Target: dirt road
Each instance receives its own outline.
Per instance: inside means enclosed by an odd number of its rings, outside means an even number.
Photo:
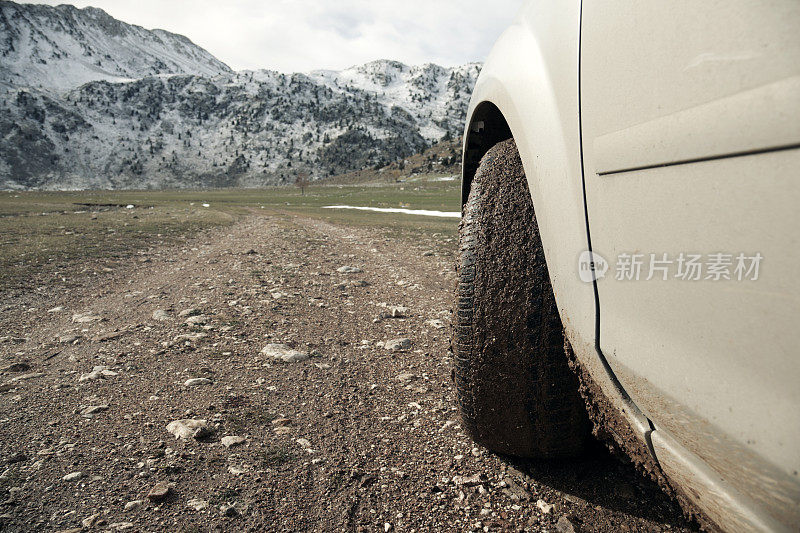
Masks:
[[[579,461],[549,464],[521,463],[477,449],[462,433],[455,407],[448,345],[454,258],[432,252],[432,242],[383,237],[368,229],[337,226],[318,220],[274,213],[249,217],[230,227],[207,231],[176,247],[158,249],[110,272],[100,272],[81,288],[53,294],[43,287],[3,301],[0,329],[0,473],[0,529],[5,531],[106,529],[140,531],[457,531],[480,530],[581,531],[683,531],[680,509],[630,468],[598,449]]]

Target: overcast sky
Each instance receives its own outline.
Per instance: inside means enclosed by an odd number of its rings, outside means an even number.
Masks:
[[[448,66],[484,59],[496,38],[513,19],[524,0],[342,0],[91,0],[70,2],[78,7],[92,6],[101,8],[117,19],[150,29],[158,28],[185,35],[236,70],[266,68],[288,72],[325,68],[340,69],[376,59],[395,59],[411,64],[430,62]],[[64,0],[40,0],[32,3],[61,4]]]

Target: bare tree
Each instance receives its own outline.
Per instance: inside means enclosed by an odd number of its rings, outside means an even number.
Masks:
[[[306,187],[310,184],[309,178],[309,174],[306,172],[298,172],[295,182],[295,186],[301,188],[301,195],[304,195],[304,191]]]

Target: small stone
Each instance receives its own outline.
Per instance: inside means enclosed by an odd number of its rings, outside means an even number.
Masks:
[[[101,513],[96,513],[82,520],[82,526],[85,528],[91,528],[97,526],[101,520]]]
[[[425,324],[436,329],[442,329],[446,327],[444,322],[442,320],[436,319],[426,320]]]
[[[389,308],[390,312],[392,318],[402,318],[406,316],[409,311],[407,307],[401,306],[395,306]]]
[[[113,530],[120,531],[125,530],[132,529],[136,526],[131,522],[116,522],[109,525],[109,528]]]
[[[285,435],[289,434],[293,432],[292,428],[288,426],[281,426],[274,428],[273,432],[277,435]]]
[[[221,443],[227,448],[240,445],[245,443],[246,441],[245,437],[238,436],[232,435],[234,436],[226,436],[221,439]]]
[[[232,474],[233,475],[241,475],[247,473],[247,470],[244,468],[231,465],[231,466],[228,467],[228,473]]]
[[[170,319],[169,315],[165,310],[161,309],[157,309],[153,312],[152,317],[153,319],[159,321],[166,321]]]
[[[79,471],[75,472],[74,472],[64,475],[66,476],[63,476],[62,480],[70,482],[71,481],[76,481],[82,478],[83,477],[83,473]]]
[[[481,485],[487,482],[488,480],[485,474],[475,474],[471,476],[454,476],[452,479],[453,484],[460,487],[471,487]]]
[[[292,420],[288,418],[282,417],[272,419],[271,424],[276,427],[282,427],[289,426],[292,424]]]
[[[176,343],[186,342],[191,343],[195,342],[208,336],[208,333],[198,332],[197,333],[185,334],[174,337],[173,342]]]
[[[127,502],[124,507],[125,512],[126,511],[130,511],[135,510],[139,508],[145,503],[144,500],[132,500],[134,501]]]
[[[86,408],[81,411],[81,416],[90,418],[94,415],[108,410],[110,406],[106,405],[98,405],[92,406]]]
[[[552,510],[554,505],[546,503],[543,499],[539,499],[536,504],[539,510],[544,514],[549,514]]]
[[[64,310],[64,307],[62,306],[57,306],[46,311],[49,313],[58,313]]]
[[[171,487],[170,484],[164,481],[161,481],[151,488],[146,497],[152,502],[159,502],[164,500],[168,496],[171,491]]]
[[[209,378],[192,378],[187,380],[184,384],[184,386],[191,387],[199,386],[204,385],[211,384],[212,382]]]
[[[178,313],[178,316],[182,318],[184,317],[188,317],[202,314],[200,310],[196,308],[189,308],[183,310]]]
[[[200,499],[195,498],[187,501],[187,506],[195,511],[199,512],[207,509],[209,505],[207,501]]]
[[[305,449],[310,449],[311,447],[311,442],[308,440],[304,438],[297,438],[296,441],[298,445]]]
[[[80,335],[70,334],[67,334],[58,336],[58,342],[62,344],[74,344],[78,342],[82,338]]]
[[[91,372],[80,375],[79,382],[89,381],[107,378],[108,377],[113,377],[118,375],[118,373],[110,370],[105,366],[95,366]]]
[[[556,530],[560,533],[579,533],[580,530],[570,517],[565,515],[560,517],[556,524]]]
[[[240,514],[236,503],[232,504],[224,504],[220,506],[220,511],[223,516],[230,517],[234,517]]]
[[[190,317],[186,319],[184,323],[189,326],[201,326],[207,324],[209,320],[209,316],[201,315],[190,316]]]
[[[104,320],[102,316],[90,312],[84,313],[74,314],[72,318],[72,323],[88,323],[100,321]]]
[[[339,268],[338,267],[337,272],[342,273],[348,274],[357,273],[361,273],[362,271],[360,268],[351,266],[343,266]]]
[[[197,430],[207,426],[207,421],[203,419],[181,419],[169,423],[166,427],[167,431],[174,435],[177,438],[187,439],[192,438]]]
[[[417,375],[416,375],[412,373],[400,373],[396,378],[398,381],[403,382],[409,382],[414,380],[417,379]]]
[[[411,340],[407,338],[400,338],[398,339],[393,339],[389,340],[384,343],[384,348],[391,351],[406,351],[410,349],[412,345]]]
[[[291,363],[300,362],[308,360],[310,356],[308,353],[292,349],[284,344],[268,344],[262,349],[261,354],[281,360],[287,363]]]

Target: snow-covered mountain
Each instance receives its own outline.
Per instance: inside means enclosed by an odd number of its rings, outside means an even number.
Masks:
[[[231,72],[230,68],[185,37],[162,30],[149,30],[119,21],[100,9],[92,8],[78,9],[70,5],[51,6],[23,4],[0,0],[0,82],[61,92],[95,80],[121,81],[163,74],[187,74],[214,76]]]
[[[377,61],[341,71],[322,71],[289,75],[267,70],[235,72],[181,36],[126,25],[93,8],[78,10],[67,5],[55,8],[0,2],[3,53],[0,65],[0,188],[145,188],[215,186],[254,186],[291,183],[299,170],[317,179],[350,171],[382,166],[420,151],[443,138],[460,136],[471,90],[481,66],[477,63],[447,69],[436,65],[409,66],[393,61]],[[80,51],[84,46],[105,58],[95,71]],[[48,70],[35,64],[45,56],[62,70],[60,76],[49,77]],[[60,56],[52,59],[56,42]]]

